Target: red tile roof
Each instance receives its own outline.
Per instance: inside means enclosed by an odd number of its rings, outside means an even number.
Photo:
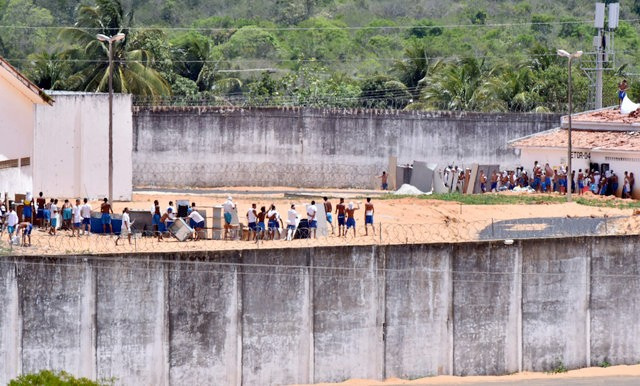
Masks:
[[[633,151],[640,151],[640,132],[630,131],[599,131],[577,130],[572,130],[572,145],[574,148],[587,149],[610,150]],[[558,128],[550,130],[512,141],[508,144],[512,147],[519,148],[536,148],[540,147],[555,148],[567,148],[567,130]]]

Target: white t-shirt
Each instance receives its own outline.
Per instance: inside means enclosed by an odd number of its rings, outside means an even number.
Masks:
[[[17,213],[13,210],[11,210],[8,215],[7,221],[7,225],[10,226],[15,227],[18,223],[19,220],[18,219]]]
[[[76,206],[73,206],[72,208],[73,218],[73,222],[75,223],[79,223],[82,221],[82,217],[80,211],[80,207]]]
[[[280,216],[277,210],[269,210],[267,213],[267,217],[268,221],[270,221],[271,217],[275,215],[275,221],[279,220]]]
[[[57,205],[53,204],[51,204],[50,210],[51,212],[52,217],[58,210]]]
[[[87,203],[83,205],[82,204],[80,211],[81,217],[84,218],[90,218],[91,216],[91,206]]]
[[[257,222],[257,218],[255,214],[255,209],[253,208],[251,208],[247,213],[248,222],[251,223]]]
[[[195,210],[191,212],[188,217],[197,223],[204,221],[204,218]]]
[[[125,212],[125,213],[122,214],[122,221],[123,227],[121,228],[128,230],[126,231],[130,231],[130,226],[131,226],[130,222],[130,218],[129,214]]]
[[[316,220],[317,208],[315,205],[311,205],[307,207],[307,216],[309,220]]]
[[[167,212],[167,217],[165,221],[165,223],[174,222],[176,217],[174,213],[172,212]]]
[[[223,207],[224,213],[231,213],[233,210],[235,206],[235,205],[232,201],[228,200],[223,204]]]
[[[287,214],[288,214],[287,224],[296,226],[296,223],[298,215],[295,209],[290,209]]]

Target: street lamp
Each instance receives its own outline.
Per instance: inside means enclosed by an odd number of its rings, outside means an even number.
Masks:
[[[108,138],[109,142],[108,151],[108,199],[111,204],[113,197],[113,114],[113,105],[112,101],[113,97],[113,87],[112,83],[113,77],[113,43],[125,39],[125,33],[119,33],[113,36],[109,36],[102,34],[97,34],[96,37],[100,42],[108,42],[109,46],[109,72],[108,76],[109,96],[109,117]]]
[[[559,48],[556,53],[560,56],[568,58],[568,108],[569,112],[568,119],[568,144],[567,179],[567,202],[571,202],[571,192],[573,183],[571,154],[572,152],[572,139],[571,135],[572,115],[572,78],[571,74],[572,62],[573,58],[579,58],[583,53],[582,51],[578,51],[572,54]]]

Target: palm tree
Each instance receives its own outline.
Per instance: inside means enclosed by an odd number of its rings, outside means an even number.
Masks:
[[[27,71],[28,78],[32,80],[38,87],[48,90],[59,90],[65,88],[65,81],[69,75],[70,69],[68,62],[64,59],[60,53],[56,52],[50,53],[43,52],[29,55],[30,62]]]
[[[69,58],[75,60],[79,64],[74,68],[73,75],[67,80],[67,86],[73,89],[94,92],[108,90],[109,60],[108,43],[99,42],[96,38],[96,34],[102,34],[112,36],[118,33],[130,33],[124,26],[125,17],[120,0],[96,0],[96,6],[82,6],[78,9],[75,27],[66,28],[61,31],[61,36],[75,46],[64,54]],[[113,87],[115,92],[128,93],[151,97],[171,94],[169,85],[162,75],[151,68],[153,57],[147,51],[139,49],[135,50],[128,49],[127,39],[114,43],[113,52]]]
[[[426,85],[421,94],[421,105],[430,110],[437,109],[475,111],[507,111],[507,106],[499,97],[499,92],[502,84],[494,75],[493,69],[486,66],[485,62],[472,58],[466,58],[448,64],[420,81]]]

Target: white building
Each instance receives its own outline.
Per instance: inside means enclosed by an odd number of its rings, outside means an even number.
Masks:
[[[611,107],[598,110],[585,112],[572,115],[572,168],[576,173],[580,170],[597,170],[603,173],[607,170],[613,171],[619,178],[619,185],[618,196],[621,194],[624,172],[633,173],[637,179],[640,175],[640,119],[620,114],[618,107]],[[535,161],[557,168],[567,163],[568,149],[568,116],[563,116],[560,127],[511,141],[508,145],[520,150],[521,164],[527,169],[531,169]],[[640,198],[640,188],[636,182],[632,194],[633,198]]]
[[[51,108],[52,99],[9,64],[4,59],[0,58],[0,192],[24,193],[26,191],[32,191],[32,182],[33,172],[32,157],[34,150],[34,138],[36,122],[36,106]]]
[[[0,191],[12,194],[30,192],[35,195],[42,190],[48,197],[69,198],[80,197],[99,198],[108,196],[108,94],[103,93],[53,92],[46,94],[30,82],[6,62],[0,58],[0,154]],[[130,200],[132,192],[132,120],[131,97],[126,94],[113,94],[113,149],[114,169],[113,200]]]

